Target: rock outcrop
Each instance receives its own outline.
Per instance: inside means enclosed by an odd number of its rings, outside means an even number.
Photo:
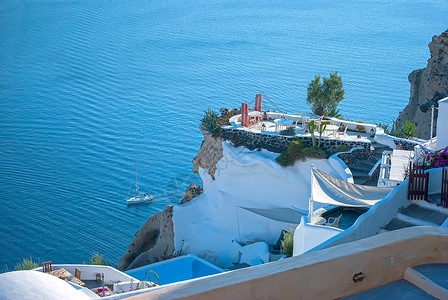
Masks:
[[[204,190],[200,187],[194,184],[190,184],[187,188],[183,198],[179,204],[183,204],[188,202],[194,198],[200,195],[203,191]]]
[[[171,256],[174,252],[174,235],[172,218],[173,214],[173,206],[169,205],[165,207],[165,209],[151,216],[137,232],[134,238],[128,247],[126,253],[122,256],[118,262],[117,267],[120,270],[124,270],[153,263],[161,259]]]
[[[204,169],[208,169],[208,172],[213,179],[216,179],[214,175],[216,170],[216,166],[219,160],[223,157],[223,153],[222,142],[221,137],[214,137],[202,128],[202,124],[199,128],[203,134],[204,138],[197,156],[193,160],[193,173],[198,173],[200,167]]]
[[[426,67],[426,68],[413,71],[409,75],[408,79],[411,85],[409,103],[398,116],[397,121],[399,127],[408,120],[413,122],[416,126],[416,131],[417,137],[426,139],[430,138],[431,109],[429,106],[433,105],[438,106],[437,101],[448,96],[448,29],[439,36],[434,36],[428,46],[430,51],[431,56]],[[430,108],[424,113],[420,108],[421,104]],[[436,122],[434,122],[434,130],[436,126]]]

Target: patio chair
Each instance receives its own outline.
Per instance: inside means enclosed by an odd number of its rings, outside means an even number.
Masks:
[[[308,123],[310,122],[310,118],[306,116],[303,116],[302,119],[302,128],[303,130],[307,130],[308,128]]]
[[[52,270],[52,261],[46,261],[48,262],[43,262],[42,265],[42,272],[46,273],[50,273]]]
[[[347,128],[349,127],[345,127],[344,131],[342,132],[338,132],[338,136],[342,136],[346,137]]]
[[[324,224],[331,227],[333,227],[338,228],[339,222],[342,216],[342,214],[338,217],[329,217],[327,223]]]
[[[79,268],[75,267],[75,278],[79,279],[80,281],[81,279],[81,270]]]

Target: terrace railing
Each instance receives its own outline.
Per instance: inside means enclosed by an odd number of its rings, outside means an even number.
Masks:
[[[428,194],[429,174],[422,169],[416,166],[411,162],[409,166],[409,174],[408,197],[409,200],[423,200],[428,201]]]
[[[444,167],[443,166],[442,173],[441,194],[441,205],[444,207],[448,207],[448,169],[447,169]]]

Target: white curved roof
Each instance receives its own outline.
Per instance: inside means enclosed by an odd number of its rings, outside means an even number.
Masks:
[[[30,299],[46,299],[50,300],[55,299],[81,299],[91,299],[80,290],[78,290],[68,283],[54,276],[37,271],[15,271],[6,273],[0,274],[0,299],[10,300],[11,299],[21,299],[25,300]]]

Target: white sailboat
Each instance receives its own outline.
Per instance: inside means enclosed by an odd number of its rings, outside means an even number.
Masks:
[[[126,199],[126,202],[129,204],[141,203],[150,202],[153,200],[153,196],[148,193],[142,194],[138,193],[138,187],[137,178],[137,174],[138,164],[136,159],[136,163],[135,186],[135,196],[131,197],[133,198]]]

